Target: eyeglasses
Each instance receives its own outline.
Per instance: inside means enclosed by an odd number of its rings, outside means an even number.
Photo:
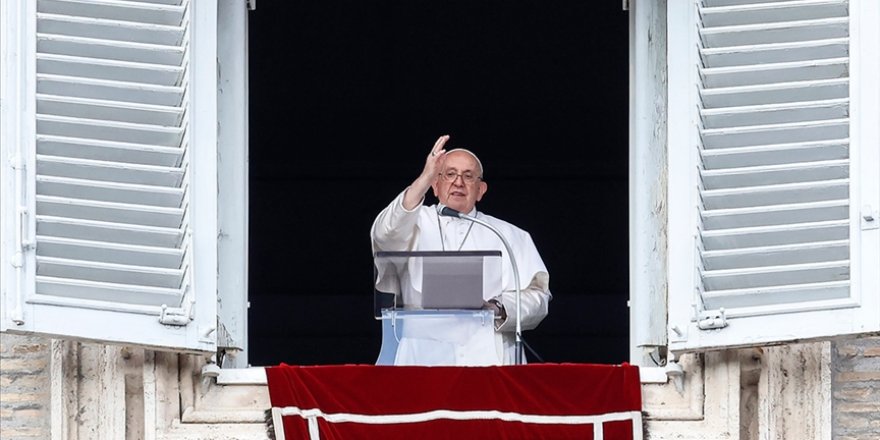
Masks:
[[[459,173],[451,169],[444,172],[439,174],[439,175],[443,177],[445,181],[450,182],[454,182],[460,176],[465,184],[472,184],[481,179],[481,177],[476,176],[473,172],[467,171]]]

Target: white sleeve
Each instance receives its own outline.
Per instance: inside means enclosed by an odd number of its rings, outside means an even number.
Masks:
[[[541,321],[547,316],[552,295],[549,290],[549,274],[530,235],[526,231],[519,230],[517,234],[511,233],[514,238],[512,244],[519,271],[521,287],[521,317],[523,330],[530,330],[536,328]],[[516,305],[516,295],[514,279],[510,279],[506,284],[500,299],[506,311],[507,319],[496,326],[497,331],[515,332],[517,314]]]
[[[548,288],[549,275],[545,272],[538,272],[533,278],[528,286],[521,290],[522,330],[530,330],[536,328],[541,321],[547,316],[549,309],[549,302],[551,298]],[[502,293],[500,300],[504,306],[508,318],[496,327],[497,331],[512,332],[516,330],[516,292],[507,290]]]
[[[406,210],[403,205],[403,200],[406,190],[404,190],[379,214],[372,225],[371,234],[373,252],[382,251],[405,251],[414,249],[416,242],[416,233],[419,211],[422,205],[422,201],[412,210]]]

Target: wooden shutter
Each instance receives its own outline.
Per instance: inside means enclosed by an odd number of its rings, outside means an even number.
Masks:
[[[876,241],[876,234],[863,235],[859,220],[862,203],[877,196],[857,193],[865,186],[860,170],[864,154],[874,154],[878,140],[854,135],[854,117],[863,122],[879,119],[876,109],[853,107],[853,90],[862,90],[852,74],[854,61],[877,55],[874,48],[855,51],[853,29],[854,12],[848,0],[749,1],[745,0],[705,0],[679,3],[670,9],[670,67],[670,90],[670,102],[675,89],[685,91],[674,102],[681,110],[670,109],[670,134],[670,178],[681,171],[670,184],[670,201],[677,198],[674,229],[687,238],[675,245],[681,258],[669,260],[677,280],[670,294],[677,312],[670,310],[671,346],[681,349],[760,343],[854,333],[878,327],[877,285],[854,278],[877,260],[864,260],[860,248]],[[687,16],[687,26],[672,30],[672,21],[683,24]]]
[[[23,28],[19,34],[25,105],[33,105],[25,117],[31,130],[22,130],[18,152],[23,171],[17,174],[24,194],[20,208],[25,240],[20,288],[7,291],[6,328],[13,330],[194,350],[212,350],[216,310],[216,4],[181,0],[129,1],[103,0],[38,0],[17,2]]]

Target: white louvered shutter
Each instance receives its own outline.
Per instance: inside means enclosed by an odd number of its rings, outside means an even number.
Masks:
[[[878,204],[878,153],[880,114],[877,88],[878,2],[850,0],[769,1],[765,0],[670,0],[669,19],[670,301],[670,348],[680,350],[751,345],[875,331],[880,330],[880,307],[877,277],[880,266],[876,211]]]
[[[18,27],[5,33],[13,37],[5,52],[17,54],[17,62],[3,71],[18,84],[18,92],[4,89],[4,100],[18,99],[18,121],[6,117],[8,124],[21,124],[17,138],[4,137],[4,156],[11,159],[3,185],[14,188],[4,200],[4,301],[3,328],[7,330],[198,351],[215,349],[216,301],[216,6],[212,1],[162,0],[11,0],[4,19]]]

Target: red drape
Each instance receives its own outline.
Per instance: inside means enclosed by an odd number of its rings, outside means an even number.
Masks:
[[[437,439],[501,438],[506,439],[594,439],[594,429],[600,426],[605,439],[636,439],[641,437],[641,393],[637,367],[627,365],[555,364],[537,364],[497,367],[402,367],[361,365],[300,367],[283,365],[266,368],[272,406],[283,410],[284,430],[287,439]]]

